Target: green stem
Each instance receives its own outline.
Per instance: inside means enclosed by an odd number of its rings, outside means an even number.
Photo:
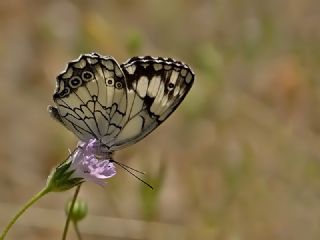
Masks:
[[[67,233],[69,226],[71,218],[71,214],[73,210],[76,200],[80,190],[81,185],[80,183],[77,187],[72,200],[70,208],[68,212],[68,214],[65,225],[63,234],[62,239],[62,240],[66,240]]]
[[[38,200],[45,195],[51,191],[51,188],[47,186],[44,188],[30,199],[18,212],[11,220],[8,224],[3,231],[0,236],[0,240],[4,240],[8,232],[15,223],[20,216],[31,206]]]
[[[78,226],[77,222],[72,222],[74,223],[74,227],[76,234],[78,238],[78,240],[82,240],[80,232]]]

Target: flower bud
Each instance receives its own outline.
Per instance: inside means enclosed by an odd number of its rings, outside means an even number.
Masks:
[[[81,200],[76,200],[72,209],[71,211],[71,213],[70,210],[72,203],[71,199],[66,205],[65,210],[66,215],[68,215],[70,211],[70,220],[71,219],[73,222],[77,222],[85,218],[87,214],[88,210],[87,204],[85,201]]]

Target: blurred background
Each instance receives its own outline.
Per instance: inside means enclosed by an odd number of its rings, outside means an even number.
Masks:
[[[122,170],[103,188],[87,182],[81,189],[80,198],[88,202],[89,216],[79,224],[84,239],[219,239],[223,240],[320,239],[320,70],[320,2],[316,0],[268,0],[219,0],[135,1],[131,0],[115,1],[12,0],[0,2],[0,230],[22,204],[43,187],[51,168],[66,158],[69,148],[73,149],[77,142],[76,137],[50,118],[46,108],[51,104],[56,75],[65,68],[67,62],[76,58],[82,53],[94,52],[114,56],[120,63],[135,55],[151,55],[177,58],[190,65],[196,74],[195,84],[183,103],[168,120],[144,140],[116,154],[116,160],[146,172],[145,179],[155,187],[153,191]],[[60,240],[65,220],[64,205],[73,195],[72,191],[49,194],[33,206],[18,222],[10,232],[7,239],[35,240],[39,239]],[[77,239],[71,227],[68,239]]]

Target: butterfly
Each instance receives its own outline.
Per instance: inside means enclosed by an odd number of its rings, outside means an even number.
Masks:
[[[77,60],[69,62],[65,70],[56,77],[56,88],[53,95],[55,105],[48,108],[51,116],[72,132],[83,142],[87,142],[91,139],[96,139],[106,155],[111,156],[113,152],[133,144],[144,138],[168,118],[179,105],[192,87],[195,76],[192,70],[185,64],[170,58],[153,57],[147,56],[131,58],[121,65],[111,56],[105,56],[95,53],[81,55]]]

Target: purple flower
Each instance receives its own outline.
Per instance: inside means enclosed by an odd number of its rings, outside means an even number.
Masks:
[[[101,150],[102,147],[96,139],[92,139],[87,142],[80,142],[78,147],[71,156],[71,164],[70,169],[74,171],[71,177],[74,178],[81,178],[85,181],[91,181],[98,184],[103,186],[106,182],[104,180],[112,177],[116,174],[116,170],[114,165],[111,160],[111,156],[107,154],[102,155]]]
[[[80,184],[85,181],[91,181],[99,185],[104,186],[105,184],[105,180],[112,177],[116,174],[116,170],[114,165],[112,161],[112,155],[98,140],[92,139],[86,142],[80,142],[78,146],[68,158],[67,160],[62,163],[52,170],[47,180],[47,189],[50,189],[50,191],[61,192],[72,188],[75,186]]]

